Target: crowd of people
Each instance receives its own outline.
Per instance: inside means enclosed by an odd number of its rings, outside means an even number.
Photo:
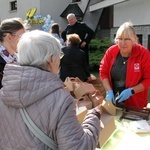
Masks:
[[[26,115],[27,113],[33,122],[37,125],[39,129],[47,135],[51,140],[53,144],[57,145],[57,149],[66,150],[66,149],[83,150],[94,150],[98,143],[100,131],[100,122],[102,111],[101,105],[89,110],[81,124],[79,122],[76,115],[76,106],[75,101],[71,94],[64,89],[64,85],[63,83],[67,77],[77,77],[84,82],[92,80],[89,69],[89,58],[88,45],[94,35],[94,31],[84,23],[77,21],[76,15],[72,13],[67,15],[68,25],[61,33],[61,26],[57,23],[53,23],[49,32],[34,30],[26,32],[26,26],[20,18],[13,18],[2,21],[0,27],[0,77],[1,81],[0,100],[0,149],[12,149],[16,150],[25,149],[54,149],[42,142],[40,138],[35,135],[26,124],[20,110],[24,110]],[[99,76],[106,91],[106,95],[105,100],[111,101],[115,105],[122,108],[126,106],[131,106],[139,108],[146,107],[148,102],[148,89],[150,85],[150,52],[139,43],[133,26],[131,22],[126,22],[121,25],[117,31],[114,45],[108,48],[104,56],[100,62],[99,72]]]
[[[59,39],[55,37],[56,33],[60,39],[60,37],[58,24],[54,24],[54,29],[52,25],[52,32],[48,33],[44,31],[36,30],[26,32],[26,30],[20,19],[12,18],[3,21],[0,26],[1,54],[0,52],[1,60],[3,60],[1,72],[2,76],[2,87],[0,91],[0,132],[1,130],[0,139],[0,149],[10,149],[14,150],[27,149],[37,149],[41,150],[48,149],[59,149],[63,150],[70,149],[85,149],[94,150],[98,144],[100,129],[101,105],[89,110],[81,124],[78,120],[76,114],[76,103],[71,94],[64,89],[64,84],[58,75],[60,66],[60,60],[66,52],[62,53],[62,44]],[[79,55],[84,58],[85,66],[86,62],[84,52],[77,48],[80,41],[79,35],[73,35],[73,40],[71,36],[68,41],[75,45],[75,49],[79,51]],[[46,143],[38,136],[39,130],[46,136]],[[31,128],[34,124],[39,129],[36,134]],[[54,35],[55,26],[57,31]],[[89,73],[87,69],[87,77]],[[30,127],[31,121],[32,119],[32,124]]]

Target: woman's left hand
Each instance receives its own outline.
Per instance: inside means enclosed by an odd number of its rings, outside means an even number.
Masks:
[[[131,88],[129,88],[124,90],[120,93],[122,94],[119,94],[118,98],[117,96],[118,102],[119,103],[120,103],[126,100],[131,96],[132,96]]]

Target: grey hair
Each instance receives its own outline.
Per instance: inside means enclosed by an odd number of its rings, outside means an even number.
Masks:
[[[23,35],[19,41],[17,46],[18,54],[18,60],[21,66],[22,65],[33,66],[44,70],[48,70],[48,63],[50,58],[52,58],[53,61],[56,61],[59,56],[60,56],[61,52],[61,46],[58,40],[55,38],[50,34],[46,32],[38,30],[34,30],[24,33]]]
[[[126,22],[122,24],[117,31],[115,39],[115,43],[118,43],[118,39],[121,38],[127,38],[127,37],[131,39],[133,42],[134,43],[138,43],[138,39],[136,35],[135,31],[133,27],[133,24],[130,22]]]
[[[73,13],[71,13],[67,15],[67,19],[72,18],[70,17],[75,17],[76,18],[75,14]]]

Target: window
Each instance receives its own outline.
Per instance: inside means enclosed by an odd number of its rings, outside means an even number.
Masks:
[[[81,0],[72,0],[72,3],[77,2],[81,2]]]
[[[148,35],[148,47],[147,45],[149,52],[150,50],[150,35]]]
[[[142,46],[142,35],[141,34],[137,34],[138,40],[138,41]]]
[[[17,1],[14,1],[10,2],[10,10],[12,11],[17,10]]]

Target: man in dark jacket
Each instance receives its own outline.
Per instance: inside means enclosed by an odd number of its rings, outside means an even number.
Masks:
[[[66,35],[75,33],[78,34],[81,40],[81,42],[79,46],[79,48],[83,50],[85,53],[88,66],[89,64],[89,58],[88,49],[88,45],[92,38],[94,33],[95,32],[84,23],[82,22],[78,22],[76,18],[75,14],[71,13],[67,15],[67,19],[69,23],[66,28],[62,33],[62,35],[61,35],[65,42],[66,40]]]

